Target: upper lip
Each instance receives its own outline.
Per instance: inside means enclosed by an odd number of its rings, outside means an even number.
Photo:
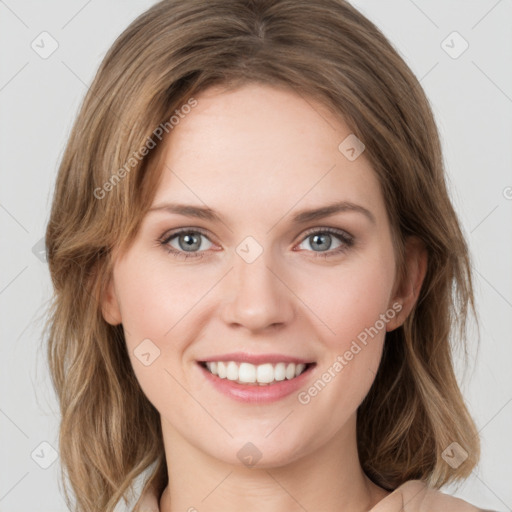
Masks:
[[[238,362],[245,362],[257,365],[267,363],[271,363],[275,364],[281,362],[286,363],[305,364],[312,363],[313,361],[288,355],[271,353],[273,354],[254,354],[238,352],[219,355],[216,355],[202,359],[198,362],[214,362],[218,361],[227,362],[231,361]]]

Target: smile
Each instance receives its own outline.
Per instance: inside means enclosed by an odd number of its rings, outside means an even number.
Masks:
[[[210,361],[201,363],[211,374],[217,376],[221,379],[225,379],[236,382],[239,384],[256,384],[260,386],[272,385],[274,383],[286,380],[291,380],[301,375],[312,363],[298,363],[300,364],[280,362],[276,363],[267,363],[255,365],[247,362],[225,361]]]
[[[278,401],[296,393],[310,381],[317,363],[304,359],[278,354],[267,354],[253,355],[241,353],[235,353],[211,357],[207,360],[197,361],[197,366],[206,381],[217,391],[226,396],[239,402],[263,404]]]

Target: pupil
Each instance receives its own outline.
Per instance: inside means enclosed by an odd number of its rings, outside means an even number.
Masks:
[[[187,249],[194,248],[199,248],[197,247],[193,247],[194,245],[198,246],[199,245],[197,241],[198,237],[196,237],[190,234],[184,234],[186,235],[182,235],[182,236],[185,241],[186,247]]]

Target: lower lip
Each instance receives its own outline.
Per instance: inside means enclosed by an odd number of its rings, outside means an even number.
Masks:
[[[257,384],[240,384],[236,381],[232,381],[226,378],[223,379],[211,373],[199,363],[198,365],[206,378],[218,391],[231,398],[246,403],[269,403],[277,401],[297,391],[303,386],[311,374],[315,364],[311,365],[299,376],[289,380],[278,381],[271,384],[261,386]]]

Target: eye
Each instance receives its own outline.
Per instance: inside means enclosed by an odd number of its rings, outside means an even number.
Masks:
[[[204,256],[204,251],[211,248],[212,244],[202,230],[186,228],[169,234],[164,235],[163,239],[159,240],[160,244],[164,246],[167,251],[179,257],[188,258],[200,258]],[[203,239],[207,239],[209,244],[203,244]]]
[[[307,243],[313,248],[311,252],[316,252],[315,256],[324,257],[324,258],[337,255],[344,252],[354,244],[354,237],[345,232],[344,231],[332,228],[315,228],[307,233],[305,238],[301,244]],[[333,248],[333,239],[338,241],[338,245]]]
[[[213,245],[204,231],[198,228],[184,228],[179,230],[164,234],[158,241],[164,248],[168,252],[177,257],[184,258],[202,258]],[[354,237],[343,231],[338,229],[325,227],[327,228],[315,228],[306,233],[305,237],[299,246],[305,243],[309,244],[315,257],[321,257],[325,258],[338,255],[344,252],[354,244]],[[333,248],[333,240],[339,244]],[[207,240],[208,242],[205,247],[203,240]]]

